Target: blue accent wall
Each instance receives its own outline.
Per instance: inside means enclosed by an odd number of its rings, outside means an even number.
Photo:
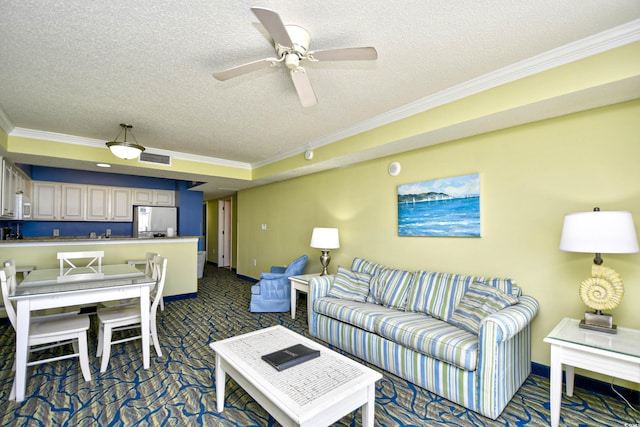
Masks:
[[[111,229],[111,234],[115,236],[132,236],[132,222],[101,222],[89,221],[85,222],[79,221],[20,221],[22,232],[24,237],[43,236],[52,236],[54,229],[59,229],[59,236],[85,236],[89,237],[90,233],[94,232],[99,236],[105,234],[107,229]],[[15,225],[16,221],[8,221],[10,226],[15,230]]]
[[[21,169],[30,176],[32,180],[97,185],[176,191],[176,205],[178,209],[178,234],[185,236],[199,236],[203,234],[203,220],[202,215],[203,193],[199,191],[190,191],[191,182],[170,179],[85,171],[38,166],[31,166],[19,165]],[[0,226],[11,226],[15,234],[18,222],[24,237],[52,236],[54,229],[58,229],[60,236],[89,236],[93,231],[98,235],[106,234],[106,229],[110,229],[113,236],[131,236],[133,231],[131,222],[61,221],[28,221],[0,220]],[[200,238],[198,248],[203,251],[204,243]]]
[[[178,233],[182,235],[203,236],[203,219],[202,217],[203,193],[199,191],[191,191],[187,189],[190,182],[182,181],[176,181],[176,204],[179,208],[178,213]],[[199,241],[199,250],[203,250],[204,245],[202,237]]]
[[[153,189],[164,190],[176,190],[176,181],[171,179],[138,176],[117,174],[101,172],[92,172],[76,170],[37,166],[31,166],[31,180],[76,183],[91,185],[98,185]]]

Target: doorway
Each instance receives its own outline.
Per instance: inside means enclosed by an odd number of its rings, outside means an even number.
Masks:
[[[232,205],[231,200],[218,200],[218,267],[229,268],[231,269],[232,265],[232,252],[231,254],[232,247],[231,243],[232,237],[232,225],[231,221],[232,213]]]

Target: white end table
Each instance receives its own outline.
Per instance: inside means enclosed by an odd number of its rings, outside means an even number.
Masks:
[[[291,315],[292,319],[295,319],[295,314],[297,303],[297,292],[299,291],[304,292],[306,295],[309,291],[308,284],[311,278],[320,276],[320,273],[312,273],[303,275],[291,276],[289,277],[291,288]]]
[[[562,394],[562,365],[566,367],[566,396],[573,396],[574,378],[574,371],[575,367],[635,382],[640,383],[640,331],[632,329],[618,327],[616,335],[579,328],[579,320],[564,318],[543,340],[551,345],[550,400],[551,408],[551,422],[553,427],[557,427],[559,423]]]

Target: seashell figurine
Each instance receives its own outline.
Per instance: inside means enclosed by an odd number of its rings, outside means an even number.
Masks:
[[[580,297],[587,306],[597,311],[613,309],[619,305],[624,294],[624,287],[619,274],[612,269],[600,265],[592,264],[592,277],[583,281],[580,287]]]

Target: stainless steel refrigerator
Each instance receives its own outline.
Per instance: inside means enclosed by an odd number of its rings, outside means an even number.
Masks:
[[[177,207],[142,206],[134,206],[133,237],[164,237],[178,234],[177,223]]]

